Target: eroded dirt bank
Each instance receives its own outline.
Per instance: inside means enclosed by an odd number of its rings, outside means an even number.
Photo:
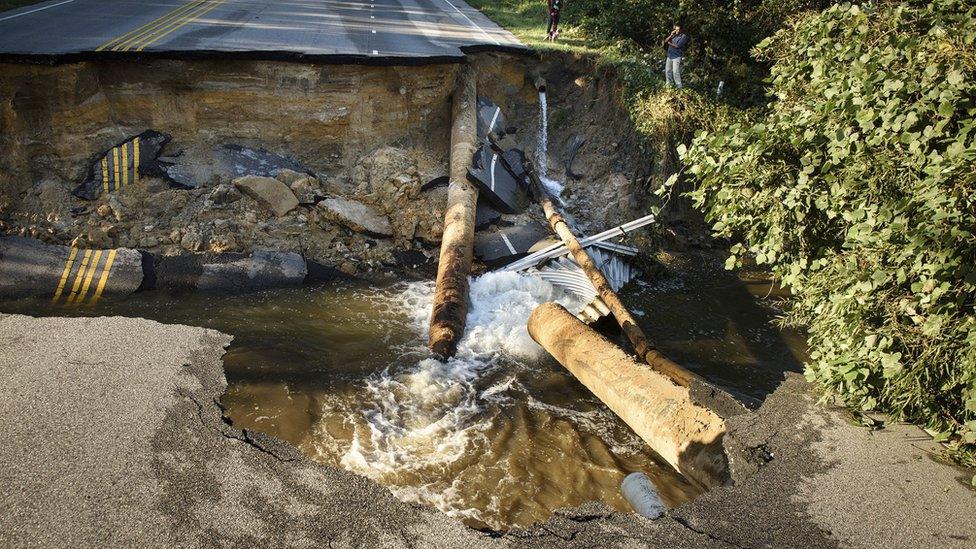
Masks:
[[[22,487],[10,493],[0,515],[7,526],[0,534],[4,545],[254,545],[363,547],[580,546],[755,547],[759,546],[854,547],[970,546],[976,527],[964,473],[931,460],[915,429],[898,427],[872,432],[849,423],[841,411],[819,407],[807,383],[792,375],[758,411],[733,420],[727,448],[740,465],[774,459],[732,487],[716,489],[653,522],[594,504],[559,512],[545,524],[496,536],[479,533],[431,509],[399,502],[386,490],[360,476],[311,462],[290,446],[255,432],[238,430],[223,422],[217,400],[226,387],[220,358],[231,337],[215,331],[127,318],[69,319],[0,315],[3,412],[0,416],[4,485]],[[79,391],[58,390],[66,380]]]
[[[457,66],[452,64],[407,67],[322,66],[282,62],[153,60],[141,62],[88,62],[56,66],[0,65],[0,224],[1,234],[33,236],[50,243],[97,247],[131,247],[161,255],[270,249],[298,252],[315,262],[345,265],[347,271],[362,272],[394,265],[396,251],[414,250],[429,258],[442,230],[451,95]],[[619,84],[612,74],[595,72],[590,62],[560,57],[537,59],[497,54],[477,54],[470,59],[479,70],[478,94],[501,105],[511,131],[506,142],[534,157],[540,100],[530,80],[537,73],[550,80],[550,172],[566,182],[568,205],[585,227],[599,229],[634,218],[643,210],[649,168],[642,159],[633,128],[617,101]],[[171,137],[159,156],[170,167],[166,177],[146,173],[119,190],[87,201],[71,194],[104,152],[149,129]],[[240,174],[217,161],[229,146],[283,157],[292,170],[281,179],[300,204],[284,213],[233,187]],[[343,216],[350,204],[319,204],[328,197],[364,205],[378,225],[352,222]]]
[[[246,251],[260,247],[302,252],[312,259],[329,262],[348,258],[365,263],[389,260],[393,246],[410,247],[414,238],[436,242],[440,229],[438,192],[421,193],[420,187],[445,173],[449,106],[456,65],[409,67],[312,66],[292,63],[155,61],[142,63],[82,63],[58,66],[3,65],[0,83],[0,159],[0,231],[9,234],[26,234],[52,242],[84,245],[137,247],[168,255],[206,251]],[[88,203],[71,195],[97,154],[149,128],[172,136],[163,153],[188,175],[179,181],[192,188],[176,188],[159,178],[145,177],[115,194]],[[216,150],[227,145],[250,147],[294,159],[312,177],[291,191],[307,204],[280,215],[227,187],[235,176],[212,165]],[[397,212],[391,229],[369,244],[312,204],[315,196],[355,197],[384,215]]]

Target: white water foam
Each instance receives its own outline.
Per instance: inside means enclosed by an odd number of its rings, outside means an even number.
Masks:
[[[530,338],[526,325],[533,308],[547,301],[556,301],[573,310],[581,305],[575,297],[559,290],[544,280],[513,272],[492,272],[472,280],[466,332],[459,344],[456,356],[445,361],[427,357],[426,339],[435,287],[431,282],[411,282],[389,300],[407,318],[418,337],[412,345],[402,350],[405,360],[368,377],[362,387],[367,396],[365,408],[351,409],[340,397],[326,404],[325,415],[345,414],[344,423],[353,430],[351,443],[338,442],[322,427],[316,437],[326,446],[317,448],[319,454],[340,453],[339,465],[389,486],[400,499],[432,505],[451,515],[478,519],[481,511],[467,507],[447,473],[439,481],[419,484],[399,481],[410,478],[417,480],[431,477],[431,471],[444,471],[477,445],[486,443],[486,432],[492,425],[488,407],[512,399],[508,394],[520,386],[513,375],[504,375],[492,384],[483,381],[492,371],[513,365],[513,361],[533,361],[542,357],[545,351]]]
[[[547,191],[557,202],[562,203],[561,194],[564,188],[561,183],[549,177],[548,172],[548,116],[547,97],[545,91],[539,91],[540,113],[540,122],[539,129],[537,133],[536,156],[537,171],[540,181],[545,187]]]

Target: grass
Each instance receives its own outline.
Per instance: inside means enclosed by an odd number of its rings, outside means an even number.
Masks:
[[[467,0],[468,4],[481,11],[491,19],[511,32],[526,45],[540,51],[552,51],[573,52],[583,54],[605,54],[603,45],[587,37],[565,21],[560,22],[560,39],[555,42],[546,41],[546,32],[548,21],[546,4],[544,0]]]
[[[44,0],[0,0],[0,12],[6,11],[25,6],[39,3]]]

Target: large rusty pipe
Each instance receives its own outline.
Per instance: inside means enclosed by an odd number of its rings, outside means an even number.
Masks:
[[[696,403],[689,388],[677,384],[663,374],[636,360],[556,303],[545,303],[536,308],[528,320],[528,330],[531,336],[630,427],[655,451],[693,483],[704,489],[727,483],[728,467],[722,444],[722,438],[726,431],[725,421],[713,411]]]
[[[546,88],[547,86],[546,81],[541,75],[537,74],[533,78],[533,84],[537,91],[542,92],[546,92]]]
[[[459,70],[453,102],[453,120],[451,134],[450,168],[448,194],[429,335],[429,346],[433,352],[446,358],[454,355],[459,341],[464,332],[469,296],[469,285],[468,278],[472,261],[476,210],[478,194],[477,188],[466,179],[477,145],[476,92],[476,71],[469,65],[462,65]]]

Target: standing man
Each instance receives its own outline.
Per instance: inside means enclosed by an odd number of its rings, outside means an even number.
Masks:
[[[548,0],[548,14],[549,16],[547,32],[547,40],[554,41],[557,39],[559,33],[558,28],[562,0]]]
[[[681,24],[676,24],[670,35],[663,41],[667,49],[667,57],[665,63],[665,75],[667,83],[679,89],[682,88],[680,69],[681,64],[688,41],[688,37],[683,31]]]

